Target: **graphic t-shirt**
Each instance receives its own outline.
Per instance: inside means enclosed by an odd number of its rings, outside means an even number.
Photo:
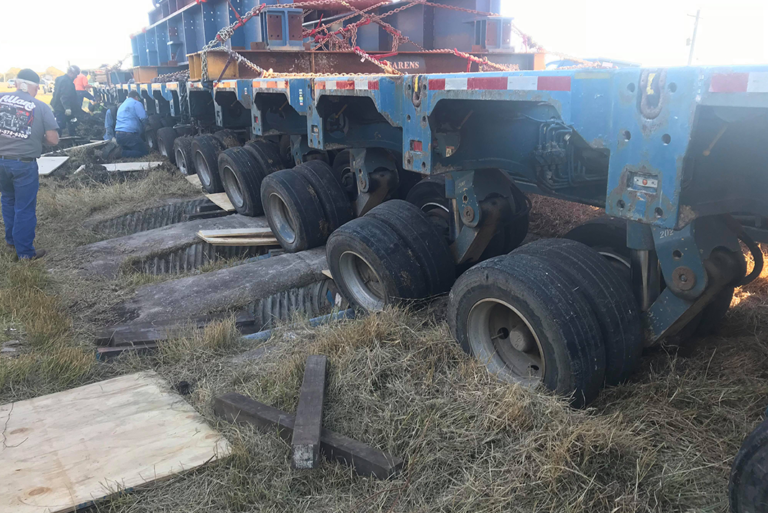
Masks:
[[[0,156],[14,158],[37,158],[41,156],[44,136],[46,131],[59,129],[50,106],[22,91],[18,91],[10,93],[0,94]]]

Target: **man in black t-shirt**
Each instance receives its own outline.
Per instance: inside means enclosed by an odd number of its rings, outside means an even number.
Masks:
[[[38,167],[36,161],[42,154],[43,141],[50,145],[58,144],[58,125],[50,107],[42,101],[35,99],[40,83],[39,76],[32,70],[24,69],[16,77],[16,92],[0,94],[0,200],[5,228],[5,240],[8,249],[14,251],[20,259],[37,259],[45,254],[45,250],[35,250],[33,243],[37,221],[36,214],[36,204],[39,181]]]

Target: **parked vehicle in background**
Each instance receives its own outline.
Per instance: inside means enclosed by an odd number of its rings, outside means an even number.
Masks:
[[[9,88],[14,88],[15,86],[15,79],[11,79],[9,80],[8,80],[7,84]]]

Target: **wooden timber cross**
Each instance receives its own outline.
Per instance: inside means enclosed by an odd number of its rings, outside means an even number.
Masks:
[[[312,469],[316,467],[319,461],[320,451],[323,407],[327,360],[325,356],[317,355],[312,355],[307,358],[304,375],[297,408],[292,441],[292,467],[298,469]]]

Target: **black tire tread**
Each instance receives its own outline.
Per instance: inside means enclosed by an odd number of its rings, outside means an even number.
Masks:
[[[561,272],[577,291],[583,295],[590,305],[600,326],[606,351],[606,364],[605,381],[607,386],[613,386],[626,381],[636,369],[640,359],[643,347],[643,335],[640,311],[630,285],[609,262],[595,250],[579,242],[563,239],[543,239],[518,248],[513,254],[519,253],[528,254],[536,258],[541,258]]]
[[[527,305],[529,320],[540,323],[541,332],[537,334],[544,347],[552,353],[545,365],[544,385],[559,395],[572,395],[572,405],[582,408],[596,398],[604,381],[605,365],[605,352],[599,326],[591,307],[583,297],[572,289],[560,271],[529,255],[518,253],[492,258],[473,267],[458,279],[449,296],[448,319],[452,331],[466,353],[472,354],[465,328],[470,309],[479,300],[495,295]],[[559,367],[551,360],[560,351]]]
[[[367,213],[366,217],[374,217],[388,224],[408,245],[413,252],[423,271],[428,285],[428,295],[432,296],[448,292],[455,281],[456,271],[454,259],[447,243],[438,232],[424,213],[416,206],[404,200],[393,199],[377,206]]]
[[[195,167],[203,188],[207,193],[212,194],[219,193],[224,191],[218,171],[218,154],[225,149],[222,143],[216,137],[209,135],[202,135],[194,138],[193,143],[193,148],[195,156],[195,164],[197,161],[197,155],[200,154],[207,164],[211,177],[211,182],[207,185],[200,174],[200,170],[196,164]]]
[[[158,130],[156,136],[157,138],[158,148],[161,152],[164,147],[170,161],[175,164],[174,142],[178,135],[174,128],[164,127]]]
[[[385,223],[375,218],[366,216],[352,220],[331,234],[326,245],[327,259],[334,280],[342,293],[353,306],[362,307],[349,292],[347,285],[341,278],[338,261],[345,250],[354,250],[367,259],[385,283],[386,304],[395,304],[405,300],[421,299],[427,295],[427,284],[411,250],[402,238]]]
[[[175,157],[175,153],[179,148],[184,156],[186,167],[187,175],[196,174],[194,159],[193,141],[193,137],[187,136],[179,137],[174,141],[174,163],[178,165],[178,161]]]
[[[225,186],[225,191],[239,214],[251,217],[262,215],[263,211],[260,192],[264,175],[258,163],[243,147],[236,147],[225,150],[218,156],[219,170],[226,166],[230,167],[238,179],[242,190],[243,200],[243,205],[238,207],[233,200],[230,192]]]
[[[329,225],[316,192],[311,185],[303,176],[291,169],[286,169],[268,175],[263,179],[260,192],[266,216],[273,233],[285,250],[289,252],[296,252],[320,246],[325,242],[330,234]],[[292,243],[283,239],[277,229],[273,214],[269,209],[268,197],[274,193],[281,197],[292,214],[295,224],[295,239]]]
[[[317,194],[329,225],[329,233],[353,219],[353,210],[350,202],[340,185],[336,182],[329,165],[321,161],[311,161],[298,165],[292,169],[300,174],[310,183]]]

